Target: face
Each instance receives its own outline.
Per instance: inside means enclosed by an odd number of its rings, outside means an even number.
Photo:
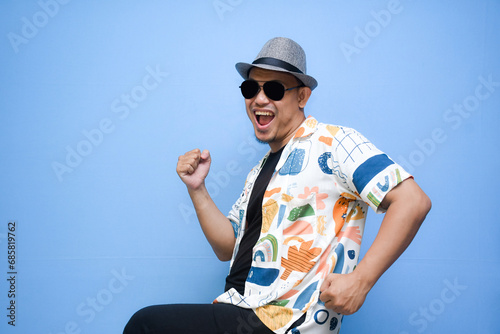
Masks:
[[[291,139],[295,132],[305,119],[303,109],[311,93],[310,87],[302,87],[285,92],[284,97],[278,101],[274,101],[268,98],[261,87],[260,91],[253,98],[245,99],[247,113],[253,125],[256,137],[259,141],[264,142],[269,144],[272,152],[276,152],[285,145]],[[261,86],[267,81],[278,81],[283,84],[286,89],[298,86],[301,83],[291,74],[257,68],[254,68],[250,71],[249,78],[258,81]]]

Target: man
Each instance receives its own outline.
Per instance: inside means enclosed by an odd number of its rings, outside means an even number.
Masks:
[[[431,206],[431,202],[409,174],[355,130],[343,127],[323,124],[311,117],[305,118],[304,110],[312,91],[317,85],[316,79],[306,74],[306,55],[298,44],[288,38],[274,38],[267,42],[252,64],[238,63],[235,67],[245,80],[240,87],[245,100],[247,114],[252,123],[257,140],[269,144],[270,151],[249,174],[242,194],[227,217],[216,207],[204,184],[211,162],[209,151],[196,149],[178,158],[177,173],[186,185],[204,233],[218,258],[223,261],[231,260],[231,268],[226,280],[225,292],[210,305],[168,305],[148,307],[135,314],[124,333],[338,333],[342,316],[354,313],[360,308],[373,285],[410,244]],[[368,205],[377,212],[386,212],[377,236],[362,260],[357,264]]]

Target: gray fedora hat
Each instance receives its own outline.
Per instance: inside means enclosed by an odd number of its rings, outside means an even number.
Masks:
[[[282,37],[277,37],[267,41],[255,59],[251,64],[240,62],[235,65],[238,72],[245,80],[248,79],[248,75],[251,68],[256,67],[271,70],[290,73],[300,80],[306,86],[313,90],[318,84],[314,78],[306,74],[306,56],[304,51],[300,45],[290,39]]]

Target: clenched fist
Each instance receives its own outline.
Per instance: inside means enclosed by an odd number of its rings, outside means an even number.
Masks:
[[[209,172],[211,161],[210,154],[208,150],[204,150],[202,153],[199,149],[195,149],[190,151],[179,157],[176,170],[181,179],[186,185],[190,190],[196,190],[200,188],[204,183],[204,181]]]
[[[320,288],[320,300],[324,302],[326,307],[333,310],[338,313],[345,315],[349,315],[358,311],[364,302],[367,295],[370,289],[364,284],[355,271],[348,274],[330,274],[328,275]]]

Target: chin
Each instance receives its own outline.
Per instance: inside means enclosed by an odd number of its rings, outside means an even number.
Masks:
[[[269,141],[261,139],[256,135],[255,138],[258,143],[263,144],[268,144],[269,142]]]
[[[271,142],[272,142],[272,138],[268,138],[264,132],[264,134],[260,132],[257,130],[255,130],[254,133],[255,137],[258,142],[263,144],[267,144]]]

